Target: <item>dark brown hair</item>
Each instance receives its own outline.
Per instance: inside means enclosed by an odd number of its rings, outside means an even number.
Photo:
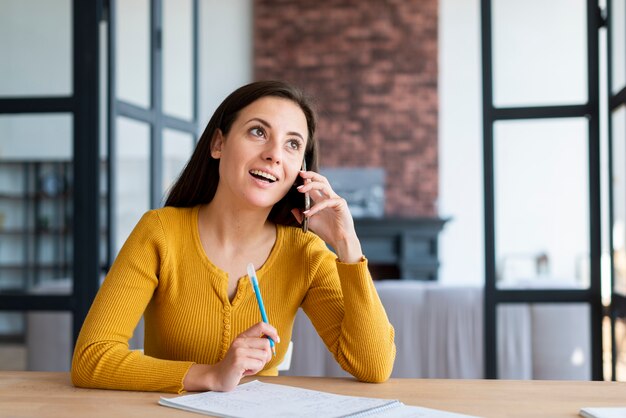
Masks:
[[[201,136],[189,161],[171,189],[164,206],[183,207],[190,207],[211,202],[216,192],[219,180],[219,159],[214,159],[211,155],[211,143],[218,129],[226,136],[242,109],[259,99],[268,96],[284,98],[290,100],[298,105],[304,113],[307,123],[308,135],[305,151],[305,158],[308,170],[318,171],[318,148],[315,136],[316,119],[311,103],[301,90],[289,84],[279,81],[258,81],[246,85],[239,88],[226,97],[214,113]],[[303,208],[303,195],[292,187],[287,194],[280,201],[275,204],[270,213],[268,219],[276,224],[291,225],[298,225],[291,212],[294,207]]]

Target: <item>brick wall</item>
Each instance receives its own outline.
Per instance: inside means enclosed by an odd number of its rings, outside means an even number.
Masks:
[[[386,174],[386,216],[435,216],[438,189],[437,136],[438,101],[437,90],[437,0],[254,0],[254,79],[281,79],[297,84],[314,97],[319,116],[318,138],[321,144],[321,165],[327,167],[384,167]]]

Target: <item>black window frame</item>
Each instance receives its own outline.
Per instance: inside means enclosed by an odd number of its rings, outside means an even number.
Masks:
[[[483,125],[483,160],[485,243],[484,350],[485,378],[497,379],[497,305],[504,303],[583,303],[589,304],[590,320],[591,375],[593,380],[603,380],[602,355],[602,322],[604,311],[601,299],[601,253],[600,160],[599,61],[599,29],[605,24],[597,0],[586,0],[587,22],[587,69],[588,79],[586,103],[577,105],[497,108],[493,103],[492,27],[491,0],[481,0],[482,95]],[[496,283],[494,157],[494,134],[493,129],[495,122],[504,120],[556,118],[572,118],[586,118],[588,123],[589,217],[590,283],[589,289],[563,290],[556,289],[542,290],[505,290],[497,288]]]

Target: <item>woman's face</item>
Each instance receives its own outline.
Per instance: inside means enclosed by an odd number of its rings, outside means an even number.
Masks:
[[[220,176],[217,193],[224,193],[234,199],[233,204],[239,201],[251,207],[270,208],[286,195],[295,182],[303,160],[308,132],[305,115],[297,104],[287,99],[268,96],[257,100],[241,110],[226,137],[218,130],[213,141],[211,155],[220,160],[219,170]]]

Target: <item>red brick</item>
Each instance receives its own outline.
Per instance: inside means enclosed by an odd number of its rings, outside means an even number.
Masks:
[[[437,18],[437,0],[382,0],[365,2],[361,0],[255,0],[254,7],[254,79],[282,79],[298,85],[315,98],[319,115],[318,137],[321,144],[321,165],[328,167],[383,167],[386,172],[386,216],[433,216],[437,215],[438,171]]]

